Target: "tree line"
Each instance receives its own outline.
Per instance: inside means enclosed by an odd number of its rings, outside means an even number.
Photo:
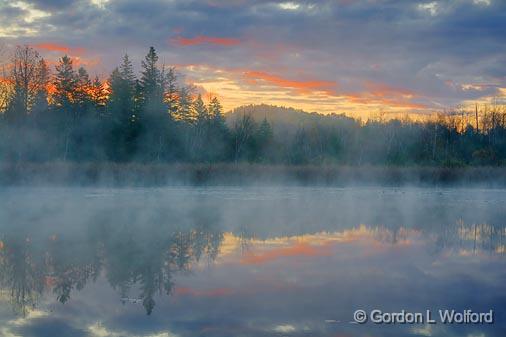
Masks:
[[[359,165],[503,165],[506,161],[506,111],[503,106],[492,105],[473,110],[456,110],[422,122],[408,119],[370,119],[366,122],[335,114],[330,115],[308,114],[301,122],[289,124],[273,122],[266,106],[252,106],[238,109],[225,117],[221,103],[215,95],[206,102],[194,87],[180,82],[175,68],[160,65],[156,51],[152,46],[141,63],[141,71],[136,75],[131,59],[126,54],[105,82],[96,77],[92,79],[84,67],[75,68],[71,57],[63,56],[52,71],[45,60],[31,46],[18,46],[15,51],[0,84],[0,160],[4,162],[41,162],[62,161],[85,162],[189,162],[202,163],[225,162],[251,162],[289,164],[316,164],[329,163]]]
[[[114,161],[118,162],[135,161],[151,162],[156,161],[225,161],[230,134],[225,122],[222,106],[217,97],[211,97],[207,105],[200,94],[195,95],[195,87],[179,84],[175,68],[159,65],[157,52],[152,46],[141,64],[141,73],[136,77],[131,59],[125,54],[120,65],[112,71],[107,81],[103,82],[97,77],[92,79],[84,67],[74,68],[72,58],[63,55],[56,65],[52,75],[47,63],[36,50],[28,46],[21,46],[15,50],[9,69],[9,73],[4,80],[2,97],[6,97],[2,106],[1,123],[1,159],[8,161]]]

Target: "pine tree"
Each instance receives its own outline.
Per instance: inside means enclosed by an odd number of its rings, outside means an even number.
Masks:
[[[136,149],[137,125],[136,115],[140,109],[138,92],[137,83],[133,70],[133,67],[127,55],[124,55],[122,63],[119,68],[114,69],[109,79],[109,86],[110,94],[107,109],[111,118],[108,125],[109,133],[107,140],[106,151],[110,159],[117,161],[123,161],[127,160],[132,156]]]
[[[190,124],[195,124],[196,118],[193,107],[192,92],[192,88],[188,86],[182,86],[179,91],[179,96],[178,105],[176,113],[176,119],[185,123]]]
[[[158,97],[161,93],[160,83],[161,79],[161,74],[158,68],[157,64],[158,60],[158,56],[155,51],[154,47],[150,47],[149,51],[145,58],[142,62],[142,67],[140,83],[143,93],[144,99],[149,100],[153,100],[161,97]]]
[[[195,122],[192,126],[190,131],[191,135],[190,142],[190,154],[193,155],[192,158],[200,161],[209,159],[205,150],[209,143],[209,139],[210,123],[208,111],[206,106],[203,100],[201,95],[199,93],[198,98],[194,100],[192,108],[195,118]]]
[[[210,101],[208,107],[208,112],[211,122],[211,127],[215,130],[214,133],[219,137],[226,137],[228,132],[228,128],[226,124],[224,115],[223,114],[223,109],[221,104],[215,95]]]
[[[261,141],[266,143],[268,142],[272,139],[273,135],[272,127],[271,126],[266,117],[265,117],[259,127],[258,132],[258,137],[263,140]]]
[[[109,79],[110,93],[108,109],[114,120],[119,123],[129,123],[134,113],[134,101],[135,79],[126,79],[121,75],[122,71],[115,67]]]
[[[133,66],[129,58],[128,54],[125,54],[123,57],[122,63],[119,68],[119,73],[122,79],[127,83],[129,87],[132,91],[132,93],[135,88],[136,77],[134,73]]]
[[[53,97],[53,106],[59,113],[58,121],[63,132],[62,143],[63,159],[65,162],[73,150],[72,138],[74,129],[78,123],[79,110],[76,108],[75,103],[78,84],[78,77],[73,68],[72,61],[67,55],[64,55],[56,66],[56,72],[54,82],[55,91]]]
[[[273,133],[272,128],[266,117],[264,117],[263,121],[259,126],[256,133],[255,138],[255,152],[254,156],[256,160],[264,161],[266,160],[267,152],[272,142],[273,137]]]
[[[211,117],[214,121],[224,121],[223,113],[223,109],[221,104],[216,96],[214,96],[210,101],[208,110]]]
[[[216,96],[213,96],[208,105],[208,113],[210,121],[208,136],[208,146],[207,144],[209,158],[214,161],[226,159],[229,151],[228,146],[230,139],[230,134],[223,115],[223,109],[221,104]]]
[[[178,107],[178,97],[177,76],[174,67],[169,67],[168,71],[163,71],[163,88],[165,103],[167,104],[168,112],[171,117],[175,117]]]
[[[193,106],[194,114],[196,117],[197,124],[203,124],[209,121],[209,113],[207,108],[202,98],[201,94],[199,94],[197,98],[193,103]]]
[[[77,80],[76,87],[74,95],[74,103],[79,114],[84,114],[89,112],[93,105],[92,96],[91,98],[92,88],[92,83],[89,77],[89,75],[85,68],[79,67],[77,74]]]
[[[165,99],[164,94],[164,86],[165,79],[157,64],[158,57],[154,48],[150,47],[149,51],[141,65],[142,65],[141,78],[139,82],[139,96],[137,99],[139,106],[138,115],[141,135],[140,140],[140,151],[146,160],[154,160],[159,161],[163,158],[168,156],[169,148],[168,148],[170,130],[171,126],[171,119]]]
[[[56,72],[54,82],[55,92],[53,96],[53,105],[60,108],[65,109],[69,109],[75,99],[75,95],[78,83],[78,78],[74,70],[71,58],[66,55],[61,58],[56,66]]]
[[[93,81],[91,87],[91,98],[96,108],[102,109],[106,106],[108,98],[108,93],[101,80],[96,76]]]

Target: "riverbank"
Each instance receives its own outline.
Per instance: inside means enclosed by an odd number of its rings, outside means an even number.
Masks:
[[[502,187],[506,187],[506,169],[502,167],[460,167],[456,168],[436,167],[397,167],[375,166],[300,166],[241,164],[144,164],[130,163],[126,164],[110,163],[65,163],[60,162],[38,164],[28,163],[0,164],[0,182],[1,186],[24,185],[59,185],[136,186],[199,185],[303,185],[323,186],[373,185],[402,186],[400,185],[431,186],[436,185]]]

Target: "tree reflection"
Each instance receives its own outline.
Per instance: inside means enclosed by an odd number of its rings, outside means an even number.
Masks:
[[[113,289],[117,291],[123,302],[142,303],[147,315],[151,314],[155,307],[157,294],[171,295],[174,287],[174,276],[179,273],[189,273],[194,265],[205,259],[211,262],[217,258],[224,236],[220,226],[220,214],[214,209],[201,207],[183,216],[160,210],[156,219],[147,218],[143,215],[127,211],[121,214],[107,210],[95,216],[92,223],[86,225],[81,232],[67,228],[64,224],[58,224],[59,233],[53,234],[34,232],[29,235],[24,231],[12,230],[16,234],[8,233],[0,234],[0,280],[2,287],[9,290],[14,309],[24,315],[30,307],[35,306],[40,295],[46,291],[54,294],[59,302],[66,303],[74,291],[83,289],[88,282],[93,282],[102,274]],[[479,254],[486,251],[492,254],[505,254],[505,225],[475,224],[458,221],[452,224],[418,226],[409,228],[400,224],[364,226],[368,233],[372,233],[375,240],[392,245],[397,245],[408,241],[412,235],[418,235],[427,242],[433,253],[441,254],[451,250],[460,254]],[[265,235],[252,227],[240,227],[236,235],[240,242],[240,248],[247,247],[248,241]]]
[[[61,236],[55,235],[48,236],[38,235],[32,238],[27,235],[6,236],[2,238],[0,248],[0,271],[2,288],[10,289],[10,297],[16,311],[26,315],[29,306],[36,306],[37,298],[45,291],[52,291],[60,303],[66,303],[74,290],[81,290],[88,282],[93,281],[102,273],[113,288],[117,290],[123,299],[130,299],[131,293],[136,301],[142,302],[147,314],[151,314],[156,304],[155,295],[159,293],[171,294],[174,284],[172,279],[175,273],[186,272],[204,256],[213,261],[217,256],[224,235],[217,227],[217,218],[209,217],[200,217],[199,223],[177,227],[171,219],[164,223],[157,222],[147,223],[133,217],[128,221],[118,225],[109,214],[97,216],[96,222],[88,226],[88,232],[84,235],[62,231]]]
[[[462,254],[475,254],[486,253],[503,255],[505,251],[505,244],[504,240],[506,229],[506,225],[496,225],[484,223],[466,224],[461,220],[455,223],[444,226],[443,225],[439,231],[429,234],[434,241],[435,253],[440,253],[447,250],[457,251]]]
[[[32,238],[22,233],[15,235],[10,235],[3,238],[0,254],[0,282],[8,286],[10,290],[10,296],[13,307],[16,312],[20,312],[25,315],[28,307],[35,306],[38,297],[42,294],[45,283],[45,264],[43,251],[39,250],[32,242]]]
[[[484,223],[480,224],[476,223],[470,223],[466,224],[463,220],[459,220],[453,223],[427,226],[419,226],[410,228],[400,225],[384,225],[368,226],[374,233],[375,238],[379,241],[395,245],[401,241],[405,241],[414,233],[420,233],[430,245],[433,249],[432,253],[436,254],[440,254],[444,252],[456,252],[467,255],[474,254],[478,254],[486,252],[492,254],[504,254],[506,249],[505,243],[506,229],[506,225],[490,224]]]

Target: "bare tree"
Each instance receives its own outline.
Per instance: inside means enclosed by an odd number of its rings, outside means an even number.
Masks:
[[[7,118],[17,120],[29,114],[38,95],[45,85],[47,81],[46,77],[41,75],[41,71],[40,67],[44,64],[38,52],[30,46],[17,46],[13,56],[12,61],[9,78],[12,86],[12,96],[9,102],[9,106],[7,110]]]
[[[7,106],[10,95],[11,95],[12,87],[10,80],[9,80],[6,67],[7,67],[7,48],[2,44],[0,44],[0,113],[4,112]]]
[[[233,129],[232,129],[234,141],[234,154],[236,163],[243,152],[244,148],[253,135],[256,128],[256,124],[252,116],[248,114],[244,114],[241,118],[237,119],[233,125]]]

